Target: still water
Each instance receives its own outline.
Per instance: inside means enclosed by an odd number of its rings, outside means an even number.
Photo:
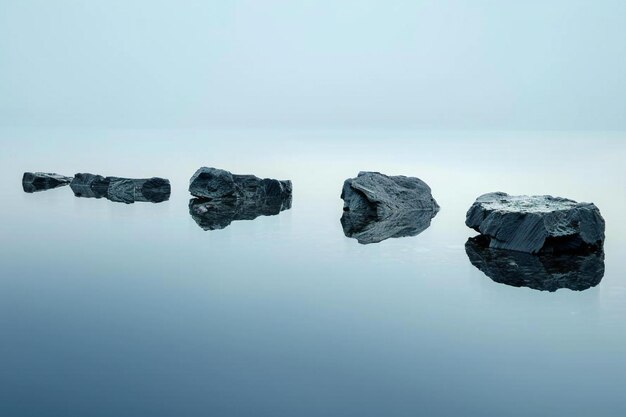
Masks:
[[[626,135],[613,133],[442,133],[371,131],[287,131],[9,130],[0,130],[0,337],[0,416],[596,416],[626,416],[626,221]],[[596,203],[607,223],[602,279],[582,291],[565,288],[549,291],[497,282],[475,267],[465,241],[476,233],[464,226],[465,212],[477,196],[494,190],[517,194],[552,194]],[[421,234],[364,244],[345,236],[340,219],[342,182],[362,170],[416,176],[429,183],[441,210]],[[234,220],[217,231],[201,227],[189,213],[188,179],[199,166],[214,166],[238,173],[293,180],[292,208],[251,220]],[[171,198],[165,202],[124,204],[103,199],[76,198],[68,186],[27,195],[21,187],[23,171],[55,172],[70,176],[78,172],[137,178],[157,176],[171,179]]]

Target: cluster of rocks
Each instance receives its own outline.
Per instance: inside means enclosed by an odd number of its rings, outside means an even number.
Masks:
[[[138,179],[114,177],[107,177],[86,173],[77,173],[73,178],[51,173],[27,172],[23,176],[22,184],[25,192],[36,192],[52,189],[69,184],[76,197],[95,198],[105,198],[111,201],[129,204],[136,202],[148,202],[159,203],[169,199],[171,192],[171,188],[169,180],[161,178]]]
[[[479,196],[466,213],[466,225],[480,233],[466,242],[466,252],[472,264],[496,282],[550,291],[562,288],[581,290],[597,285],[604,275],[604,256],[603,249],[605,223],[596,205],[553,196],[511,196],[501,191]],[[417,177],[389,176],[376,172],[360,172],[356,177],[345,180],[341,194],[344,204],[341,224],[345,235],[363,244],[377,243],[387,239],[417,235],[427,229],[440,209],[428,185]],[[204,167],[197,170],[190,179],[189,191],[194,197],[189,202],[189,213],[203,230],[223,229],[236,220],[251,220],[261,216],[275,215],[292,207],[292,181],[234,174],[221,169]],[[29,193],[69,185],[77,197],[104,198],[117,202],[130,203],[138,201],[160,202],[169,199],[171,189],[169,181],[161,178],[135,179],[83,174],[67,177],[56,174],[26,172],[23,177],[23,189]]]

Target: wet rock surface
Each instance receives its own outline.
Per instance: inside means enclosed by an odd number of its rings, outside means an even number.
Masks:
[[[243,220],[252,220],[260,216],[267,216],[276,215],[283,211],[291,208],[291,194],[283,198],[279,197],[261,198],[235,198],[213,199],[194,198],[189,201],[189,211],[191,216],[202,229],[207,230],[215,230],[222,229],[230,225],[232,221]]]
[[[165,201],[169,199],[171,192],[170,182],[166,179],[156,177],[148,179],[135,179],[115,177],[105,177],[98,175],[84,173],[76,174],[70,185],[76,197],[97,198],[105,198],[111,201],[129,204],[136,202],[150,202],[157,203]]]
[[[43,191],[67,185],[72,181],[72,178],[53,173],[31,172],[25,172],[23,175],[22,182],[23,190],[28,193]]]
[[[482,234],[491,248],[512,250],[530,253],[569,253],[590,252],[602,248],[604,239],[605,222],[596,206],[591,203],[580,203],[564,198],[548,196],[513,196],[500,192],[481,195],[469,209],[466,216],[466,225]]]
[[[543,254],[535,255],[522,252],[490,248],[488,240],[483,235],[467,240],[465,247],[468,258],[473,265],[494,281],[500,283],[516,287],[526,287],[538,290],[552,292],[562,288],[578,291],[582,291],[595,286],[601,282],[605,272],[604,259],[604,253],[601,249],[583,254]]]
[[[341,219],[341,223],[346,236],[357,239],[361,244],[377,243],[386,239],[417,235],[430,226],[431,220],[439,210],[439,206],[433,197],[429,186],[418,178],[402,176],[389,176],[376,172],[360,172],[357,177],[348,179],[344,182],[341,197],[344,201],[344,212]]]
[[[206,199],[235,199],[248,201],[258,199],[262,200],[270,198],[281,199],[285,199],[291,196],[292,190],[292,186],[291,181],[285,180],[279,180],[266,178],[262,179],[253,175],[243,175],[233,174],[226,170],[204,167],[197,170],[190,180],[189,191],[193,196]]]

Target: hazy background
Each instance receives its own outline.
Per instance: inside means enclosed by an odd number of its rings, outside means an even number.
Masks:
[[[622,0],[461,1],[369,0],[128,1],[108,0],[0,0],[0,126],[171,127],[389,127],[443,129],[626,129],[626,2]]]

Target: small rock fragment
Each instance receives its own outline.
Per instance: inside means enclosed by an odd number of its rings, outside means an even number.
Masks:
[[[30,172],[24,172],[22,180],[23,190],[28,193],[43,191],[67,185],[72,181],[72,177],[67,177],[54,173]]]

